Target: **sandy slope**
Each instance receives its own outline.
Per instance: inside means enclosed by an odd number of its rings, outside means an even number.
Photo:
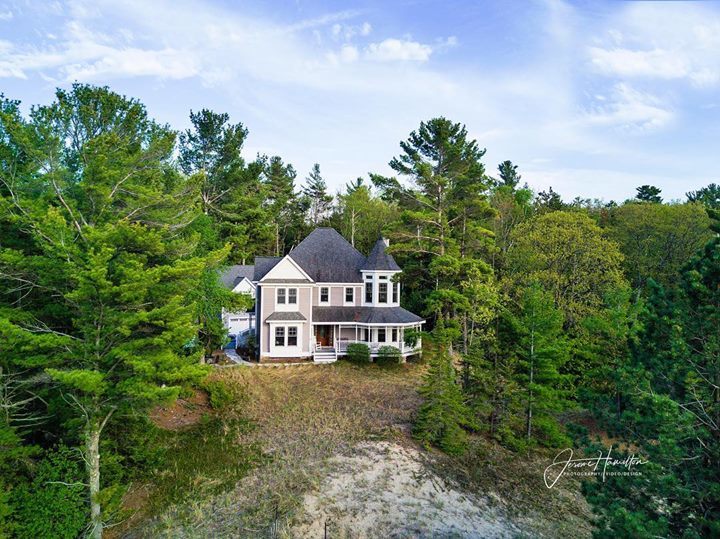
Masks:
[[[335,470],[324,479],[317,491],[304,495],[304,510],[289,534],[296,538],[324,537],[324,528],[327,521],[328,537],[337,538],[412,537],[480,537],[485,538],[518,536],[521,532],[483,498],[460,492],[429,470],[423,462],[423,455],[415,449],[388,442],[365,442],[357,446],[351,457],[333,457],[331,467]]]

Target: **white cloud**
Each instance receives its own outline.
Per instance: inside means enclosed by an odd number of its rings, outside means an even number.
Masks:
[[[0,20],[7,21],[12,20],[14,16],[13,12],[9,10],[2,12],[0,12]]]
[[[591,124],[595,125],[616,127],[626,131],[640,132],[658,129],[666,126],[674,119],[674,113],[670,110],[654,95],[636,90],[625,83],[617,83],[614,88],[612,98],[608,103],[604,102],[586,115],[585,119]]]
[[[373,43],[369,44],[366,50],[366,57],[378,61],[411,61],[424,62],[428,60],[433,51],[432,46],[413,41],[389,38],[377,43]]]
[[[622,76],[643,76],[665,78],[670,79],[687,77],[688,70],[684,60],[676,54],[666,50],[656,49],[647,51],[641,50],[633,50],[621,48],[605,49],[598,47],[590,47],[591,63],[599,70],[606,74]]]
[[[710,10],[702,5],[686,3],[672,4],[635,3],[625,6],[610,23],[611,27],[605,32],[607,38],[587,49],[590,63],[597,72],[613,77],[676,80],[686,80],[698,87],[714,86],[720,83],[720,16],[716,10]]]

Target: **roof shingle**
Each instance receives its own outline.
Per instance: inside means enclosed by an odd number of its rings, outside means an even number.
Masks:
[[[380,307],[332,306],[330,307],[313,307],[313,322],[318,323],[349,322],[354,322],[366,324],[399,324],[418,323],[423,321],[424,319],[401,307]]]
[[[250,265],[233,265],[221,272],[220,278],[224,286],[230,289],[234,289],[244,278],[248,278],[251,282],[253,280],[254,270],[254,266]]]
[[[366,258],[333,228],[322,227],[316,229],[291,251],[289,255],[315,282],[323,282],[346,283],[362,281],[359,271]]]
[[[384,238],[379,238],[375,244],[370,254],[365,261],[361,268],[363,270],[375,270],[396,271],[400,271],[401,269],[390,254],[386,253],[386,247]]]

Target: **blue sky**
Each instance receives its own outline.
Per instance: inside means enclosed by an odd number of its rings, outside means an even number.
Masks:
[[[0,92],[27,105],[51,101],[54,88],[78,81],[104,84],[143,101],[153,117],[178,129],[187,127],[189,110],[205,107],[230,113],[232,121],[242,121],[250,131],[245,154],[277,154],[295,165],[302,180],[316,161],[333,190],[368,172],[390,173],[387,163],[399,151],[399,144],[422,120],[441,115],[465,123],[472,136],[487,150],[485,162],[490,172],[505,158],[519,164],[523,178],[537,191],[551,186],[568,200],[576,196],[621,200],[633,196],[635,187],[649,182],[662,188],[665,199],[684,198],[684,193],[720,179],[720,3],[580,2],[359,1],[343,3],[298,0],[291,2],[161,0],[38,2],[27,0],[0,0]]]

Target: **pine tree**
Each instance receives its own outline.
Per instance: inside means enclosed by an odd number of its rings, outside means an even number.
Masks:
[[[279,156],[274,156],[269,159],[264,173],[267,196],[266,203],[273,221],[274,237],[274,253],[276,257],[285,254],[292,243],[290,239],[293,223],[297,223],[298,219],[294,211],[297,207],[297,196],[295,192],[295,179],[297,175],[295,170],[291,164],[285,164]]]
[[[89,537],[102,537],[103,523],[100,465],[101,441],[106,425],[115,418],[175,398],[184,384],[199,380],[205,372],[197,354],[186,355],[182,347],[195,337],[194,307],[186,296],[203,272],[218,265],[223,252],[195,258],[194,238],[184,234],[200,201],[196,191],[171,169],[175,134],[149,119],[142,104],[101,88],[75,84],[70,91],[59,90],[52,105],[33,109],[28,121],[15,109],[3,107],[0,113],[0,153],[18,157],[1,163],[2,193],[0,219],[15,232],[13,241],[0,240],[0,361],[7,372],[45,373],[46,392],[59,393],[78,419],[69,426],[78,425],[86,469],[90,507]]]
[[[668,293],[655,286],[642,319],[644,327],[626,369],[630,381],[624,410],[619,422],[622,427],[623,438],[633,444],[648,464],[642,468],[643,477],[610,477],[603,483],[586,485],[587,496],[600,516],[597,536],[614,538],[618,535],[708,537],[720,535],[720,350],[720,237],[716,236],[685,266],[680,275],[680,287]],[[711,210],[714,232],[720,232],[720,215]]]
[[[419,391],[424,400],[419,410],[414,431],[417,438],[424,443],[436,445],[450,454],[460,454],[464,452],[468,438],[463,428],[469,424],[469,416],[468,411],[464,403],[461,389],[457,381],[457,375],[446,343],[441,342],[432,358],[422,386]]]
[[[512,322],[517,336],[515,340],[519,359],[516,378],[524,393],[522,400],[524,409],[525,437],[529,441],[539,434],[547,444],[556,446],[567,441],[557,420],[557,414],[569,407],[568,397],[570,388],[569,377],[560,373],[563,366],[569,359],[568,343],[563,331],[563,315],[554,305],[553,298],[538,285],[533,284],[522,292],[518,302],[517,314],[512,315]]]
[[[661,189],[654,186],[648,185],[644,185],[636,188],[637,193],[636,196],[636,200],[643,202],[656,203],[662,203],[662,198],[660,197]]]
[[[272,233],[264,203],[266,192],[261,180],[265,167],[264,158],[259,158],[247,164],[241,154],[248,132],[241,123],[229,124],[229,115],[204,109],[190,115],[192,127],[181,134],[179,144],[181,169],[187,174],[192,175],[193,179],[199,186],[203,213],[210,219],[205,229],[210,237],[215,234],[219,242],[211,247],[218,248],[227,243],[231,244],[231,261],[244,262],[259,252],[266,250],[272,241]]]
[[[326,182],[322,177],[319,164],[315,163],[309,175],[306,179],[306,184],[303,190],[303,194],[309,205],[309,211],[308,215],[311,225],[318,226],[328,215],[333,200],[332,196],[328,194]]]
[[[507,160],[499,164],[498,169],[500,180],[500,184],[510,188],[515,189],[522,177],[518,172],[518,166],[513,164],[511,161]]]

